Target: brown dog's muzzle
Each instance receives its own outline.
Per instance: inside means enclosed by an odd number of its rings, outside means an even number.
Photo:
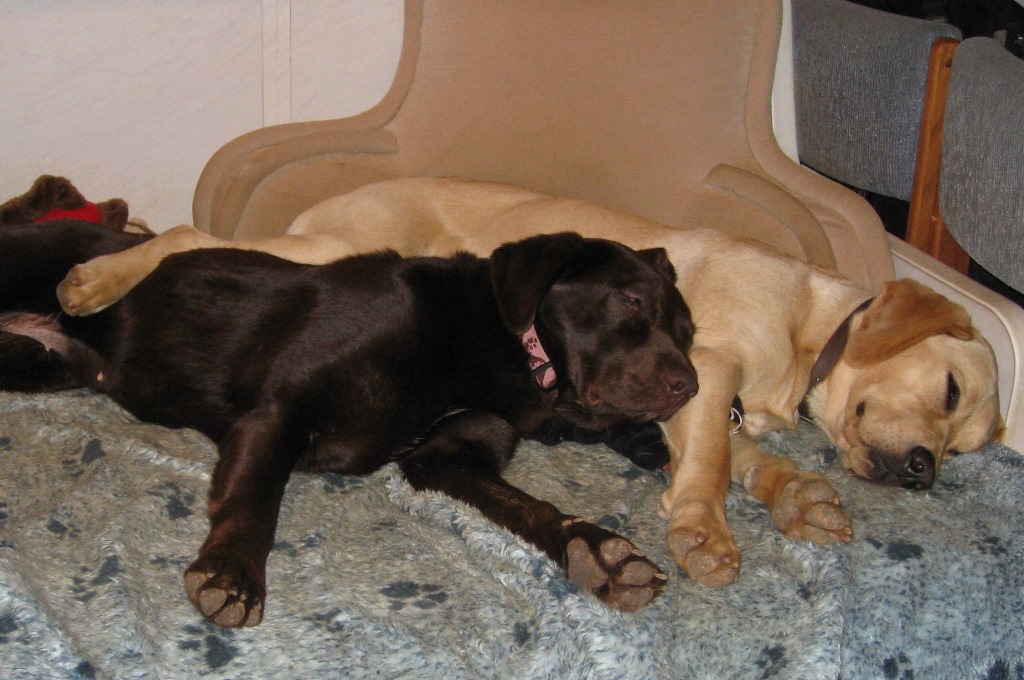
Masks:
[[[692,367],[680,366],[675,370],[666,372],[663,396],[666,405],[657,411],[653,419],[657,421],[665,421],[696,395],[698,391],[698,382],[696,374]]]
[[[666,420],[698,393],[698,382],[696,373],[689,363],[670,361],[659,361],[658,369],[642,377],[635,375],[612,380],[607,378],[588,384],[581,395],[585,406],[594,412],[615,413],[638,422]]]

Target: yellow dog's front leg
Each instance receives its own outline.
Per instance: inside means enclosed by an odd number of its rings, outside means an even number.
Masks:
[[[841,507],[838,496],[826,479],[818,473],[799,469],[793,461],[768,454],[741,433],[732,437],[732,477],[752,495],[766,505],[777,527],[788,537],[826,544],[849,541],[852,536],[850,521]]]
[[[697,347],[690,353],[700,381],[700,391],[696,397],[665,423],[664,428],[671,455],[671,483],[662,497],[662,510],[669,519],[667,542],[675,560],[693,580],[706,586],[719,587],[735,582],[739,574],[740,552],[726,524],[725,497],[730,483],[729,408],[739,382],[739,368],[714,351]]]

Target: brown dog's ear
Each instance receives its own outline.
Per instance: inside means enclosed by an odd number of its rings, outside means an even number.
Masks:
[[[669,258],[667,251],[661,247],[641,250],[637,251],[638,255],[647,262],[668,280],[675,283],[677,279],[676,271]]]
[[[970,317],[965,309],[921,284],[909,279],[885,282],[881,292],[863,314],[859,327],[852,331],[843,358],[854,368],[876,364],[892,357],[918,342],[935,335],[948,334],[960,340],[970,340],[974,334]]]
[[[577,252],[584,241],[577,233],[565,232],[556,234],[535,236],[520,241],[504,244],[494,251],[491,257],[491,280],[500,315],[505,326],[516,335],[524,334],[533,323],[536,309],[565,265]]]

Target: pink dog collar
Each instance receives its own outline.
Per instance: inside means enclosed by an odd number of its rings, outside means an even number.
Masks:
[[[556,387],[557,377],[552,364],[537,335],[535,325],[531,326],[522,336],[522,345],[529,356],[529,364],[531,372],[540,387],[545,391],[551,391]]]

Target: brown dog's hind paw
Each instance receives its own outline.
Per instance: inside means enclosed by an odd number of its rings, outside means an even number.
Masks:
[[[683,568],[691,579],[704,586],[719,587],[729,585],[738,579],[741,562],[740,552],[725,524],[715,519],[702,503],[696,502],[688,505],[686,512],[676,512],[667,537],[668,546],[679,566]]]
[[[841,506],[837,495],[825,478],[816,472],[798,471],[785,485],[770,510],[774,522],[784,534],[792,538],[807,540],[823,544],[831,544],[851,541],[852,529],[849,519]]]
[[[227,576],[227,569],[219,569],[199,566],[199,559],[185,572],[184,579],[185,589],[189,600],[203,616],[222,627],[257,626],[262,620],[265,587],[241,575],[244,570],[238,569],[239,575],[235,577]]]
[[[566,572],[570,580],[596,595],[604,603],[614,608],[625,611],[635,611],[646,606],[663,591],[667,583],[667,578],[658,567],[628,540],[611,532],[578,519],[574,519],[565,523],[566,530],[573,536],[568,542],[566,550]]]

